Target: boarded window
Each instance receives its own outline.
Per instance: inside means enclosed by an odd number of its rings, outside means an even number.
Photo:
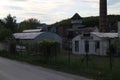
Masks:
[[[79,41],[75,41],[75,52],[79,52]]]

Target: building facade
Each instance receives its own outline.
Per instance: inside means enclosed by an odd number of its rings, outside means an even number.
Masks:
[[[118,33],[103,33],[95,32],[91,32],[90,35],[79,35],[74,38],[73,37],[72,43],[73,47],[72,45],[72,50],[73,54],[84,54],[89,53],[87,54],[102,55],[106,55],[108,49],[110,45],[115,43],[115,42],[118,38]]]

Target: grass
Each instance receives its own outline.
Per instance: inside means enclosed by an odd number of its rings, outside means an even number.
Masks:
[[[107,57],[94,56],[94,55],[89,56],[88,66],[86,63],[86,61],[81,62],[81,61],[84,57],[84,55],[74,55],[70,54],[69,56],[69,52],[64,52],[58,55],[56,56],[58,57],[53,57],[49,59],[44,59],[42,56],[38,55],[18,55],[10,54],[6,52],[0,52],[0,56],[1,56],[11,59],[21,61],[27,62],[31,64],[42,66],[48,68],[50,68],[56,70],[65,72],[77,75],[84,76],[90,78],[92,78],[96,80],[120,80],[120,58],[118,57],[114,57],[113,62],[113,69],[111,70],[109,66],[109,58]]]

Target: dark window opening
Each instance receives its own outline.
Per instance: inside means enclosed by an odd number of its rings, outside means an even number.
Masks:
[[[79,52],[79,41],[75,41],[75,52]]]
[[[97,50],[98,49],[100,48],[100,43],[101,42],[97,41],[95,43],[95,53]]]
[[[90,37],[90,34],[86,34],[88,33],[84,34],[83,35],[83,36],[88,37]]]
[[[74,32],[72,31],[68,31],[68,36],[67,37],[71,39],[74,37]]]
[[[89,51],[89,41],[86,40],[85,43],[85,52],[88,53]]]

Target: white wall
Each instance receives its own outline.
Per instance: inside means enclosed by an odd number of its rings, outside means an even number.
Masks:
[[[89,43],[90,47],[89,45],[89,53],[91,54],[95,54],[95,43],[92,39]]]
[[[85,39],[81,39],[81,35],[77,36],[72,40],[72,50],[73,54],[86,54],[85,49],[85,42],[86,40]],[[95,54],[95,46],[93,45],[95,45],[94,41],[90,39],[89,41],[88,39],[89,43],[89,53],[87,54]],[[79,41],[79,52],[76,52],[75,49],[75,41]]]
[[[106,55],[106,53],[109,43],[108,45],[108,41],[105,40],[101,40],[100,43],[100,54],[97,55]]]
[[[89,42],[89,53],[88,54],[102,55],[106,55],[106,52],[109,45],[109,42],[105,39],[100,38],[94,35],[93,34],[93,39],[90,39]],[[81,39],[81,35],[80,35],[76,37],[72,40],[72,50],[73,54],[86,54],[84,47],[85,49],[85,39]],[[79,52],[75,52],[75,41],[79,41]],[[97,49],[97,52],[95,49],[95,45],[96,41],[99,41],[100,43],[100,49]]]
[[[95,53],[95,54],[100,55],[106,55],[106,52],[109,45],[109,43],[107,39],[105,39],[95,36],[97,35],[92,35],[94,40],[97,41],[101,42],[100,43],[100,49],[96,52]]]
[[[120,39],[120,20],[118,23],[118,36]]]

